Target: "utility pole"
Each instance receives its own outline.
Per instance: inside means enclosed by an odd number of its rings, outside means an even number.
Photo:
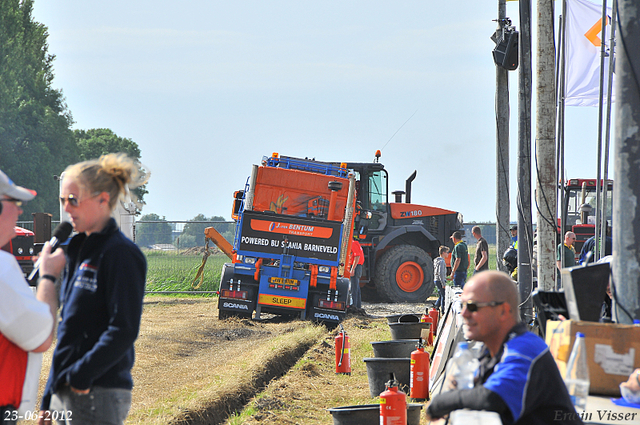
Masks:
[[[635,0],[618,0],[619,22],[616,50],[616,90],[615,165],[616,180],[614,185],[613,208],[613,279],[616,303],[616,316],[619,323],[632,324],[633,319],[640,319],[640,240],[640,227],[637,223],[640,218],[640,152],[640,92],[638,77],[640,73],[640,23],[637,18],[640,14],[640,4]]]
[[[497,253],[499,260],[510,245],[511,241],[509,229],[510,215],[509,182],[509,101],[508,70],[496,64],[496,172],[496,235]],[[505,26],[506,10],[506,0],[498,0],[498,33],[502,33]],[[501,261],[497,261],[498,270],[507,271]]]
[[[537,180],[536,184],[537,234],[538,287],[546,291],[551,291],[555,288],[556,265],[557,201],[557,186],[555,156],[555,131],[556,109],[555,82],[555,64],[553,23],[554,17],[553,0],[538,0],[537,5],[537,82],[536,86],[537,96],[536,121],[536,162]]]
[[[517,174],[518,188],[517,192],[518,230],[518,283],[522,305],[520,306],[521,318],[528,324],[533,318],[533,306],[531,296],[533,285],[533,280],[531,258],[531,250],[533,242],[531,201],[531,112],[532,78],[531,35],[531,0],[519,0],[520,29],[519,52],[519,90],[518,113],[518,169]]]

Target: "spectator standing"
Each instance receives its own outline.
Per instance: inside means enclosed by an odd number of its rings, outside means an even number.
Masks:
[[[68,167],[62,176],[60,201],[78,234],[70,241],[67,252],[68,262],[63,278],[60,296],[62,308],[57,336],[58,340],[52,359],[51,368],[42,401],[41,416],[51,415],[50,411],[57,411],[58,417],[71,411],[73,417],[65,417],[67,425],[94,424],[123,424],[131,405],[132,376],[130,371],[134,363],[134,344],[139,331],[146,276],[146,260],[139,248],[121,233],[110,214],[130,187],[135,187],[146,182],[137,163],[123,154],[107,154],[98,159],[82,162]]]
[[[576,265],[574,244],[576,237],[573,232],[566,232],[563,243],[558,245],[557,250],[557,261],[556,263],[559,270],[563,268],[572,267]],[[564,264],[562,264],[562,254],[563,250],[565,255]]]
[[[438,291],[438,298],[434,305],[436,309],[441,309],[444,305],[444,286],[446,282],[447,270],[446,261],[444,257],[449,252],[449,248],[443,245],[439,247],[439,255],[434,261],[434,282],[436,287]]]
[[[498,412],[504,425],[515,424],[582,424],[581,418],[575,410],[563,380],[548,347],[540,337],[528,331],[526,325],[520,321],[518,291],[515,283],[505,273],[497,271],[486,271],[474,275],[465,287],[461,297],[465,339],[483,342],[484,347],[473,389],[456,389],[436,395],[427,408],[427,418],[439,418],[459,409],[484,410]]]
[[[594,251],[595,249],[595,235],[585,241],[584,245],[582,247],[579,258],[579,264],[587,264],[593,262],[595,259]],[[606,231],[605,246],[605,256],[612,255],[612,245],[611,230],[611,226],[607,225]]]
[[[16,423],[18,417],[35,408],[43,353],[52,344],[54,324],[58,307],[54,283],[65,264],[64,254],[61,250],[50,256],[50,261],[41,264],[37,291],[35,296],[25,279],[23,273],[14,256],[10,253],[0,250],[0,415],[0,423],[7,424]],[[15,185],[7,175],[0,171],[0,247],[7,244],[16,236],[15,229],[18,217],[22,214],[21,204],[35,198],[36,192]],[[50,253],[51,247],[47,241],[43,250]]]
[[[478,226],[474,226],[472,229],[472,233],[474,237],[477,241],[474,259],[474,274],[489,269],[489,265],[488,261],[489,255],[489,250],[487,241],[482,237],[481,228]]]
[[[350,279],[351,291],[353,303],[352,305],[355,311],[358,312],[362,311],[361,304],[361,289],[359,284],[362,273],[362,269],[364,261],[364,254],[361,246],[355,235],[351,243],[351,256]]]
[[[452,263],[452,269],[451,274],[454,286],[457,286],[463,288],[466,281],[467,271],[469,264],[469,258],[467,245],[462,239],[462,234],[459,230],[452,233],[451,239],[453,240],[454,246],[451,259]]]
[[[518,243],[517,228],[517,224],[514,224],[510,226],[511,239],[512,241],[511,247],[512,247],[517,250],[518,248]]]

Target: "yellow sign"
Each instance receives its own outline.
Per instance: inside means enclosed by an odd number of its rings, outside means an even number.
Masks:
[[[269,279],[270,283],[288,285],[292,285],[297,286],[300,282],[296,279],[292,279],[277,277],[270,277]]]
[[[306,309],[306,299],[267,294],[259,294],[258,304],[268,305],[298,309]]]

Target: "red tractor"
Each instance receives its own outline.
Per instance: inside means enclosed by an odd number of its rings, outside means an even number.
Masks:
[[[16,258],[26,278],[31,272],[33,268],[32,256],[35,255],[34,246],[34,238],[35,234],[32,231],[15,226],[16,237],[11,240],[4,246],[1,249],[14,255]],[[28,284],[35,286],[36,282],[31,280]]]
[[[572,231],[576,236],[574,247],[578,256],[586,240],[593,236],[595,232],[596,194],[596,179],[571,179],[566,182],[565,187],[561,187],[563,207],[562,209],[565,213],[564,220],[565,226],[563,232],[561,226],[561,219],[558,219],[558,228],[560,241],[562,240],[565,232]],[[606,195],[606,207],[604,216],[607,222],[611,224],[612,212],[612,204],[613,184],[613,180],[607,180],[606,192],[602,192]]]

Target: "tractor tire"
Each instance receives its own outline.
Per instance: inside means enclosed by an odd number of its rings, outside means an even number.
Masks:
[[[425,302],[432,294],[434,289],[433,272],[433,263],[431,257],[422,249],[416,246],[408,245],[399,245],[392,248],[382,255],[376,266],[375,278],[375,285],[379,295],[390,302],[413,302],[418,303]]]

